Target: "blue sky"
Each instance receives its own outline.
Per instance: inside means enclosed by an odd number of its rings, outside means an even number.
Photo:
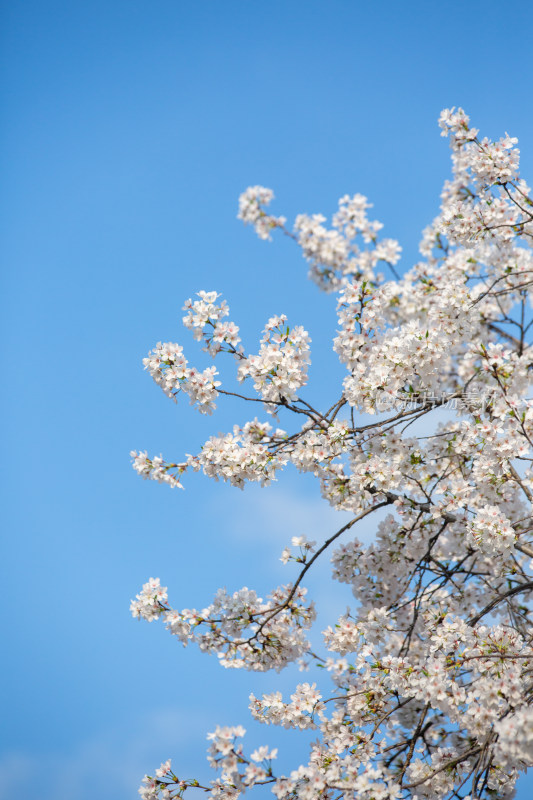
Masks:
[[[248,419],[247,408],[227,404],[215,418],[201,418],[182,401],[176,409],[142,370],[141,359],[157,340],[181,342],[197,365],[207,363],[180,322],[182,302],[201,288],[223,291],[252,351],[267,317],[282,312],[309,329],[313,340],[312,396],[321,398],[340,371],[327,360],[335,324],[334,302],[305,280],[306,268],[290,241],[261,242],[236,220],[237,197],[250,184],[264,184],[276,191],[274,214],[333,213],[340,195],[366,193],[387,236],[398,238],[404,249],[403,268],[415,261],[420,233],[437,211],[441,186],[449,171],[449,150],[436,125],[440,108],[461,104],[484,134],[519,136],[525,179],[533,177],[533,119],[527,76],[533,28],[531,3],[462,2],[234,1],[127,0],[76,2],[23,0],[2,3],[2,136],[3,360],[7,390],[1,395],[5,425],[4,518],[5,653],[2,660],[4,725],[0,756],[0,799],[125,800],[135,796],[141,775],[169,756],[182,774],[209,777],[204,759],[205,733],[217,724],[246,724],[253,743],[282,741],[287,767],[302,749],[299,736],[251,726],[247,711],[249,691],[290,690],[299,674],[254,676],[221,670],[215,660],[181,648],[160,626],[136,624],[129,616],[128,603],[149,576],[160,576],[176,607],[205,606],[219,586],[253,586],[263,593],[292,575],[277,559],[289,537],[305,533],[315,539],[335,529],[337,517],[322,505],[311,482],[290,473],[271,489],[239,491],[192,475],[183,493],[140,481],[129,466],[131,448],[177,457],[198,450],[205,437]],[[327,564],[309,584],[325,605],[324,625],[351,601],[345,587],[329,593]],[[526,778],[517,796],[526,800],[533,784]]]

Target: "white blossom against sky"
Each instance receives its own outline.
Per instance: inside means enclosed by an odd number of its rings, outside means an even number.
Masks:
[[[317,539],[336,528],[338,516],[321,502],[311,482],[289,473],[271,487],[238,489],[191,475],[183,493],[139,481],[130,466],[130,449],[192,453],[210,436],[244,422],[222,408],[215,419],[198,415],[186,402],[170,404],[143,369],[142,360],[155,342],[183,338],[182,303],[201,289],[214,289],[228,299],[241,338],[257,348],[267,319],[282,313],[309,332],[314,344],[308,387],[317,397],[329,381],[345,373],[329,356],[336,324],[335,307],[306,277],[308,267],[288,241],[262,242],[237,219],[239,194],[252,185],[275,187],[272,214],[333,214],[339,197],[361,193],[370,199],[386,235],[403,247],[400,272],[415,260],[421,232],[437,213],[442,184],[449,174],[449,149],[436,124],[442,107],[463,106],[485,136],[518,136],[523,177],[533,181],[533,112],[529,99],[533,6],[524,0],[505,6],[492,0],[462,2],[323,0],[186,0],[13,1],[2,4],[3,89],[1,231],[3,246],[3,333],[5,464],[3,483],[4,649],[0,667],[4,692],[0,760],[0,800],[126,800],[135,796],[141,776],[167,753],[183,773],[207,777],[205,732],[248,719],[248,695],[293,687],[293,672],[276,677],[220,670],[215,660],[183,649],[156,627],[135,624],[128,605],[149,574],[180,590],[179,606],[205,605],[221,584],[231,591],[248,584],[264,592],[287,577],[278,555],[294,535]],[[343,609],[351,593],[340,585],[332,595],[330,581],[321,605]],[[295,760],[306,744],[289,732],[280,737]],[[518,800],[530,798],[533,784],[527,777],[518,787]],[[320,570],[309,586],[320,601]],[[256,731],[251,718],[247,726],[252,744]]]

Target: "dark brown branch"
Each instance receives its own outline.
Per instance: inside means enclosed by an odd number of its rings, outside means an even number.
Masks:
[[[519,593],[533,590],[533,580],[526,583],[522,583],[510,589],[502,595],[500,595],[492,601],[476,615],[468,621],[469,626],[474,626],[480,619],[505,600]]]

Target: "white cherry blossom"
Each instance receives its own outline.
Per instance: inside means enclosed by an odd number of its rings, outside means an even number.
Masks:
[[[255,418],[199,443],[197,451],[172,462],[132,450],[133,468],[142,477],[180,488],[183,473],[199,472],[242,489],[254,481],[266,486],[287,466],[313,477],[325,501],[349,520],[310,541],[301,530],[289,531],[281,556],[288,582],[262,597],[251,587],[220,589],[203,609],[173,609],[158,578],[150,578],[131,604],[132,616],[151,622],[160,619],[171,636],[217,658],[222,667],[273,673],[295,663],[310,676],[284,696],[276,687],[250,699],[251,717],[264,725],[314,732],[306,756],[288,770],[274,767],[279,748],[264,743],[247,755],[242,726],[219,727],[209,735],[208,761],[218,776],[206,784],[174,774],[170,760],[145,777],[139,792],[145,800],[171,800],[197,788],[215,800],[231,800],[257,787],[268,787],[279,800],[481,800],[511,797],[518,778],[533,762],[532,672],[533,668],[533,379],[533,199],[519,172],[518,140],[506,134],[495,141],[480,137],[462,108],[443,110],[438,125],[451,144],[452,178],[445,183],[439,215],[423,231],[419,262],[396,273],[401,249],[396,241],[379,238],[382,224],[367,217],[371,204],[360,194],[342,196],[331,223],[319,213],[297,215],[293,229],[267,211],[274,193],[258,185],[241,194],[238,217],[264,240],[281,231],[299,247],[319,288],[337,294],[338,328],[332,345],[345,373],[324,409],[306,394],[312,347],[308,333],[281,314],[268,320],[256,355],[245,351],[226,303],[217,291],[203,291],[185,303],[184,323],[211,358],[228,359],[243,392],[223,388],[213,365],[200,370],[190,367],[180,344],[159,342],[144,361],[147,370],[170,398],[184,391],[203,414],[215,411],[215,401],[261,404],[283,428]],[[304,585],[317,560],[331,559],[333,579],[352,590],[352,605],[332,613],[318,642],[313,627],[317,613]]]

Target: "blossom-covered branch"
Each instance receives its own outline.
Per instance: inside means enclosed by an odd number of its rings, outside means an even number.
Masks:
[[[166,761],[139,790],[145,799],[181,797],[186,790],[197,787],[217,798],[233,798],[258,785],[270,785],[278,800],[357,798],[361,800],[456,800],[510,796],[519,774],[533,764],[533,629],[531,622],[533,587],[533,413],[532,386],[533,204],[528,185],[520,178],[517,140],[506,135],[496,142],[480,137],[462,109],[443,111],[439,126],[451,142],[453,175],[444,188],[440,213],[422,235],[421,260],[399,277],[400,248],[396,241],[378,238],[382,225],[368,218],[369,203],[363,195],[343,196],[330,226],[321,214],[300,214],[290,230],[284,217],[270,214],[273,191],[254,185],[240,197],[239,218],[265,240],[280,232],[291,238],[309,264],[310,277],[325,291],[337,293],[338,328],[332,348],[347,373],[323,410],[305,394],[311,356],[310,337],[302,326],[290,324],[282,309],[267,321],[258,347],[248,354],[218,292],[204,291],[185,303],[184,323],[212,358],[230,357],[242,389],[223,383],[213,365],[201,371],[189,366],[180,344],[157,344],[145,360],[146,369],[172,400],[184,392],[201,413],[213,413],[218,402],[260,403],[274,424],[257,418],[207,440],[197,453],[170,460],[133,451],[133,466],[142,477],[181,487],[182,475],[193,470],[242,488],[249,482],[270,483],[287,465],[314,475],[326,503],[351,515],[351,522],[313,542],[294,536],[280,555],[291,574],[286,585],[273,589],[265,601],[247,586],[232,593],[220,589],[206,609],[173,609],[159,579],[150,579],[132,603],[133,615],[149,621],[160,619],[186,645],[194,641],[204,652],[217,654],[222,666],[259,671],[278,670],[293,662],[318,665],[331,684],[299,683],[288,700],[277,691],[250,699],[251,715],[262,724],[317,731],[306,762],[281,775],[272,767],[277,751],[262,746],[248,757],[240,740],[244,728],[219,728],[211,736],[209,761],[220,774],[209,786],[178,778]],[[302,584],[318,560],[330,557],[334,579],[351,587],[355,604],[325,628],[321,653],[308,642],[316,611]],[[348,531],[386,507],[388,516],[378,515],[373,542],[365,546]]]

